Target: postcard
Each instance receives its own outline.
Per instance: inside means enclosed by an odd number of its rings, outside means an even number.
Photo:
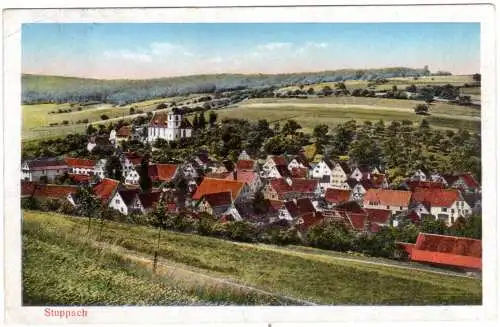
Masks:
[[[491,5],[474,5],[144,8],[60,9],[9,9],[4,12],[5,151],[5,307],[8,323],[123,323],[254,323],[259,324],[388,321],[467,321],[494,318],[497,286],[495,112],[494,9]]]

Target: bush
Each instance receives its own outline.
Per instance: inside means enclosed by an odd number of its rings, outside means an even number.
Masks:
[[[32,197],[27,197],[29,198],[22,198],[21,201],[21,207],[22,209],[31,210],[39,210],[40,208],[40,204],[38,200],[36,198]]]
[[[227,223],[227,229],[229,238],[236,241],[247,242],[255,242],[257,237],[257,232],[255,227],[251,224],[245,221],[232,221]]]
[[[68,201],[63,201],[61,204],[61,205],[58,210],[58,212],[63,214],[70,215],[74,215],[76,210],[75,210],[76,208]]]
[[[67,120],[63,120],[62,123],[62,125],[68,125],[69,123],[69,121]]]
[[[417,104],[414,108],[414,112],[417,114],[424,115],[428,114],[429,108],[427,104]]]
[[[161,103],[157,105],[156,108],[157,109],[164,109],[168,108],[168,105],[164,103]]]
[[[106,120],[110,118],[106,115],[104,114],[99,117],[103,120]]]

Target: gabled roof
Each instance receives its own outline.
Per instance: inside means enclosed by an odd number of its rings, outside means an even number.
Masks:
[[[364,197],[364,203],[366,204],[370,202],[375,202],[381,205],[392,206],[396,206],[405,207],[409,205],[412,192],[406,191],[395,190],[381,189],[368,189]]]
[[[161,192],[149,192],[147,193],[142,193],[138,194],[139,200],[144,208],[145,209],[150,209],[154,207],[159,201],[161,197]]]
[[[440,182],[424,181],[415,181],[409,180],[404,183],[406,185],[410,191],[414,192],[416,188],[433,188],[444,189],[445,185],[444,184]]]
[[[365,213],[348,213],[347,216],[350,221],[352,225],[352,228],[359,231],[364,231],[365,229],[365,219],[367,218],[367,214]]]
[[[448,174],[444,174],[443,176],[442,174],[443,179],[445,180],[448,185],[449,186],[450,186],[455,183],[458,179],[458,176]]]
[[[298,155],[297,155],[292,159],[295,159],[298,163],[303,165],[303,166],[307,168],[311,168],[311,166],[309,162],[306,157],[302,154]]]
[[[368,215],[368,219],[373,223],[381,223],[383,224],[388,223],[391,217],[392,213],[390,210],[378,209],[374,209],[366,208],[364,209]]]
[[[123,153],[124,158],[128,159],[133,165],[138,165],[142,162],[143,158],[143,157],[134,152],[127,152]]]
[[[371,186],[380,187],[386,182],[386,176],[383,174],[371,174],[370,177]]]
[[[204,195],[209,194],[224,192],[230,191],[233,199],[237,199],[241,190],[242,190],[245,185],[245,183],[239,181],[235,181],[220,179],[208,178],[204,178],[196,190],[192,197],[195,201],[201,199]]]
[[[168,182],[172,180],[172,179],[175,175],[177,171],[177,165],[171,164],[156,164],[152,165],[149,165],[149,167],[148,172],[151,179],[155,181],[164,181]]]
[[[476,189],[474,188],[479,188],[480,186],[479,184],[471,174],[461,174],[459,176],[469,188]]]
[[[336,163],[341,167],[345,174],[346,173],[348,175],[352,173],[350,168],[348,164],[346,164],[348,163],[344,161],[340,161]]]
[[[281,177],[290,177],[291,175],[290,171],[289,171],[287,166],[278,166],[277,164],[276,169],[279,173]]]
[[[122,126],[117,130],[116,135],[118,137],[129,137],[131,134],[131,130],[130,126]]]
[[[168,116],[167,112],[155,112],[149,124],[150,127],[161,127],[168,128]]]
[[[462,195],[464,199],[469,205],[473,209],[476,205],[481,203],[482,198],[481,194],[478,194],[473,193],[469,194],[464,194]]]
[[[431,207],[451,207],[455,201],[460,200],[461,196],[460,191],[456,189],[435,189],[421,188],[417,188],[413,194],[412,198],[412,202],[424,203],[428,203]]]
[[[296,192],[305,193],[313,193],[316,189],[318,185],[318,181],[314,179],[301,179],[293,178],[291,187],[292,191]]]
[[[236,164],[236,170],[241,171],[247,170],[248,171],[253,171],[255,166],[255,161],[253,160],[238,160]]]
[[[288,166],[288,164],[285,157],[283,156],[273,156],[272,159],[274,162],[276,166]]]
[[[287,193],[292,191],[292,189],[290,185],[283,179],[281,178],[277,178],[279,179],[271,179],[269,180],[269,184],[278,194],[279,195],[283,195]]]
[[[121,189],[123,190],[118,190],[118,192],[120,196],[126,205],[129,206],[132,204],[135,198],[139,193],[139,190],[137,189]]]
[[[101,182],[93,187],[94,192],[103,202],[107,203],[111,198],[115,191],[118,187],[119,185],[119,181],[107,178],[103,178]]]
[[[348,178],[346,181],[346,182],[349,186],[351,189],[355,187],[359,182],[356,179],[352,178]]]
[[[217,193],[207,194],[203,196],[203,199],[210,204],[211,207],[228,206],[232,204],[231,192],[221,192]]]
[[[320,212],[316,212],[314,213],[308,213],[300,216],[300,217],[303,221],[303,223],[299,224],[298,228],[303,231],[304,231],[315,226],[319,224],[324,220],[324,216]]]
[[[224,179],[231,180],[235,180],[249,184],[251,184],[258,176],[259,175],[255,172],[251,171],[239,171],[234,173],[230,172],[228,174],[226,178]]]
[[[77,186],[66,185],[44,184],[38,184],[35,188],[33,196],[39,198],[49,198],[66,199],[69,194],[76,193],[79,187]]]
[[[85,168],[94,168],[96,164],[96,160],[86,159],[75,158],[65,157],[64,160],[66,164],[70,167]]]
[[[297,199],[297,203],[296,203],[300,214],[302,215],[307,213],[316,212],[316,211],[312,202],[309,198],[299,198],[301,199]]]
[[[335,168],[334,167],[334,163],[330,160],[327,158],[324,157],[320,160],[322,161],[331,169]]]
[[[355,213],[365,213],[365,212],[361,206],[355,201],[349,201],[351,202],[346,202],[335,206],[335,208],[337,211],[341,211]]]
[[[330,203],[334,203],[336,204],[343,203],[349,201],[350,195],[351,195],[351,191],[350,190],[346,190],[336,189],[331,188],[326,190],[325,195],[325,200]]]
[[[67,163],[62,160],[61,160],[54,158],[45,158],[41,159],[27,160],[26,163],[28,166],[30,170],[38,170],[57,169],[62,169],[67,168]]]
[[[298,216],[299,216],[299,209],[297,205],[294,201],[286,201],[284,204],[285,207],[291,216],[294,218]]]
[[[82,174],[68,174],[69,177],[74,181],[78,183],[83,183],[88,182],[90,181],[92,177],[88,175]]]
[[[306,178],[308,174],[308,168],[303,168],[297,167],[299,168],[292,168],[290,172],[290,175],[294,178]]]

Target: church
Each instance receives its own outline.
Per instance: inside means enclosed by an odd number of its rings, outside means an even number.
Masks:
[[[168,112],[161,112],[155,113],[150,122],[148,128],[148,142],[151,143],[159,138],[164,139],[167,141],[173,141],[178,139],[191,137],[192,131],[192,125],[187,118],[184,118],[181,110],[175,108]]]

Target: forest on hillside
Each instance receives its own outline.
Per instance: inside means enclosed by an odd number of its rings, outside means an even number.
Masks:
[[[426,66],[422,69],[400,67],[358,70],[348,69],[310,73],[303,73],[268,75],[263,74],[253,75],[234,74],[198,75],[142,80],[114,80],[90,79],[56,76],[30,75],[26,74],[22,75],[22,103],[27,104],[79,102],[77,103],[96,102],[123,105],[151,99],[183,95],[195,93],[209,93],[245,89],[256,89],[274,87],[282,87],[301,84],[308,85],[324,82],[336,82],[348,80],[373,80],[397,77],[429,76],[430,72]]]

